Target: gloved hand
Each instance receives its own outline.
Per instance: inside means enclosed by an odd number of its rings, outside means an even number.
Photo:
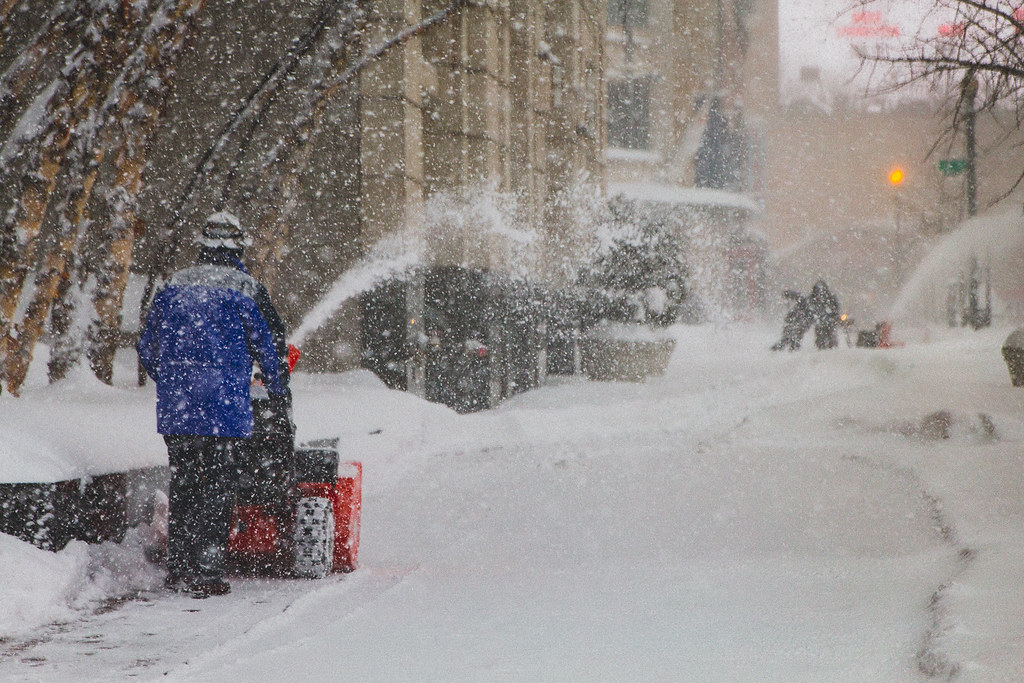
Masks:
[[[274,424],[289,428],[293,428],[292,419],[292,398],[290,389],[286,389],[285,393],[281,394],[270,393],[267,402],[267,407],[271,414],[271,418]]]

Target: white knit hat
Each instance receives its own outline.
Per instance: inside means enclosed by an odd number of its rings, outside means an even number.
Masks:
[[[199,245],[210,248],[225,248],[235,250],[240,250],[251,245],[252,241],[245,233],[238,218],[232,213],[225,211],[221,211],[211,215],[207,218],[201,234],[196,241]]]

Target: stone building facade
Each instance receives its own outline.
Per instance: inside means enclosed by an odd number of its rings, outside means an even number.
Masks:
[[[363,73],[360,86],[362,231],[370,242],[427,221],[425,204],[434,195],[462,189],[514,194],[519,204],[521,220],[545,239],[544,261],[557,262],[560,249],[571,247],[559,239],[572,229],[568,217],[558,211],[559,198],[581,181],[601,187],[603,175],[604,120],[603,103],[603,7],[596,0],[505,0],[474,3],[445,22],[373,64]],[[377,6],[382,18],[369,42],[385,38],[446,5],[435,0],[384,0]],[[448,245],[445,256],[458,264],[501,269],[510,265],[491,261],[496,250],[459,239]],[[487,234],[477,234],[470,240],[487,240]]]
[[[596,0],[499,0],[474,3],[370,65],[361,75],[358,106],[360,241],[365,251],[390,240],[421,242],[420,258],[424,266],[458,265],[503,274],[524,274],[555,287],[565,283],[572,274],[566,267],[587,245],[573,214],[572,197],[582,193],[596,198],[604,186],[604,20],[603,5]],[[316,355],[321,366],[342,367],[353,365],[359,348],[356,300],[344,304],[317,337],[333,340]],[[441,10],[446,3],[435,0],[384,0],[375,6],[379,17],[366,44],[375,44]]]
[[[778,82],[776,64],[778,56],[776,3],[770,0],[610,0],[608,4],[609,180],[616,182],[656,181],[686,187],[698,184],[694,164],[708,120],[712,101],[730,126],[748,137],[752,154],[759,155],[766,117],[776,108]],[[756,168],[759,161],[754,158],[735,189],[744,191],[757,190]]]

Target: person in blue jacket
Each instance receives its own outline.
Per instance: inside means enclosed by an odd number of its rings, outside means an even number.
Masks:
[[[240,259],[249,242],[236,216],[221,211],[208,218],[201,233],[198,264],[174,273],[155,296],[137,346],[141,363],[157,385],[157,426],[167,445],[171,473],[166,586],[170,589],[189,592],[198,597],[228,593],[231,587],[223,578],[236,476],[234,453],[254,431],[250,392],[254,361],[258,365],[270,396],[285,401],[289,387],[283,326],[264,289],[246,271]]]

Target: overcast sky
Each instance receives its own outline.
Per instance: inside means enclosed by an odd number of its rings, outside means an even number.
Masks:
[[[864,91],[864,79],[851,80],[857,72],[858,60],[854,52],[854,45],[870,46],[874,44],[896,45],[920,33],[932,35],[946,18],[929,12],[930,3],[923,0],[881,0],[868,6],[867,12],[852,10],[857,0],[779,0],[780,64],[780,80],[784,101],[800,90],[799,77],[801,67],[818,67],[825,90],[855,93]]]

